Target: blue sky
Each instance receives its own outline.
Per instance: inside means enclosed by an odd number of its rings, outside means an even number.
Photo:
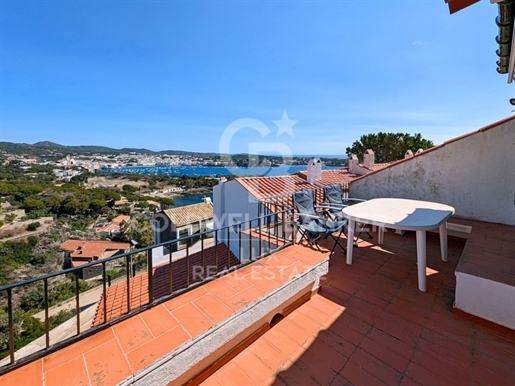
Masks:
[[[515,93],[506,76],[496,73],[497,6],[484,0],[451,16],[443,0],[279,1],[0,1],[0,141],[33,143],[46,140],[66,145],[97,145],[168,150],[248,152],[249,148],[262,152],[320,155],[345,153],[345,148],[364,134],[380,132],[420,133],[437,144],[513,114],[508,101]]]

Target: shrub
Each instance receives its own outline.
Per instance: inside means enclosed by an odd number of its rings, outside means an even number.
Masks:
[[[42,225],[38,222],[33,222],[28,225],[26,229],[28,230],[26,231],[34,231]]]

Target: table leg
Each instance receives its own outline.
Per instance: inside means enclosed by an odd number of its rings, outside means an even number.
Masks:
[[[427,287],[426,282],[427,284],[426,271],[426,232],[421,230],[416,232],[417,252],[417,258],[418,280],[418,286],[419,290],[425,292]]]
[[[383,244],[384,240],[384,229],[386,229],[382,226],[379,226],[378,229],[378,244],[381,245]]]
[[[447,222],[443,222],[439,227],[440,242],[441,252],[441,257],[442,261],[446,262],[448,261],[448,257],[447,253],[448,249],[448,245],[447,226]]]
[[[349,265],[353,264],[352,263],[353,243],[354,236],[355,220],[350,220],[348,221],[347,234],[347,240],[346,259],[346,263]]]

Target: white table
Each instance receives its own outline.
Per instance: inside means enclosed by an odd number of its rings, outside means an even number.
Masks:
[[[439,228],[441,253],[442,260],[447,262],[447,219],[454,214],[454,208],[447,205],[431,202],[415,200],[392,198],[377,198],[343,208],[343,215],[348,219],[347,264],[352,264],[354,230],[356,222],[379,226],[378,242],[382,245],[384,227],[390,227],[395,229],[416,231],[418,275],[419,290],[426,292],[426,231]]]

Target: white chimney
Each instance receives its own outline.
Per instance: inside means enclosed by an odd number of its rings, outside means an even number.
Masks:
[[[318,158],[314,158],[309,161],[309,162],[307,166],[307,182],[310,184],[314,184],[317,180],[321,179],[322,163],[320,159]]]
[[[367,149],[364,154],[364,158],[363,163],[364,166],[369,169],[373,169],[374,167],[375,162],[374,161],[374,153],[371,149]]]
[[[348,169],[349,173],[355,174],[359,174],[358,171],[358,162],[359,164],[358,158],[355,154],[351,154],[350,158],[349,156],[349,162],[348,160],[349,165]]]
[[[408,149],[405,154],[404,157],[405,159],[413,157],[413,152],[409,149]]]
[[[421,149],[418,149],[416,153],[414,154],[417,155],[423,152],[425,150]]]

